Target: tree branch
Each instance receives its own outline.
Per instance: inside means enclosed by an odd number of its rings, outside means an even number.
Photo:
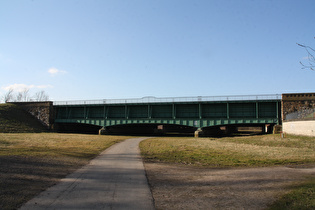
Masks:
[[[303,47],[306,51],[308,55],[308,57],[309,65],[307,65],[303,64],[300,60],[300,64],[302,65],[302,69],[309,69],[315,71],[315,56],[314,58],[315,51],[314,49],[306,45],[301,44],[297,43],[296,43],[298,46]]]

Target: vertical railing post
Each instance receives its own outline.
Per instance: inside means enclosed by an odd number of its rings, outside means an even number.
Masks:
[[[279,115],[279,103],[277,100],[276,104],[276,108],[277,118],[277,124],[278,126],[280,122],[278,121],[280,121],[279,118],[280,120]],[[280,108],[280,110],[281,110],[281,109]]]
[[[228,101],[226,105],[227,109],[227,119],[231,118],[230,117],[230,110],[229,103]]]
[[[151,107],[149,103],[148,106],[148,118],[151,119],[152,112],[151,111]]]
[[[172,105],[172,116],[174,120],[176,117],[176,108],[174,102]]]
[[[125,118],[128,119],[128,108],[126,103],[125,106]]]
[[[256,119],[260,118],[259,117],[259,104],[257,100],[256,102]]]

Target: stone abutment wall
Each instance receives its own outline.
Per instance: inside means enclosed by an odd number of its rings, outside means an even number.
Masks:
[[[53,102],[49,101],[47,102],[15,102],[14,104],[18,105],[21,107],[37,119],[48,129],[52,129],[52,128],[54,121],[54,115]]]
[[[315,121],[315,93],[304,93],[302,94],[282,94],[282,118],[284,121],[299,120],[305,120],[309,119],[310,120],[314,119]]]

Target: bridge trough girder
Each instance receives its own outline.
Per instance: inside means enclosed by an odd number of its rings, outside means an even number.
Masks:
[[[175,120],[180,119],[198,120],[205,119],[241,119],[254,118],[258,119],[269,118],[280,118],[280,101],[230,101],[228,102],[208,102],[198,103],[194,102],[178,103],[150,104],[129,104],[95,105],[73,105],[55,106],[56,119],[104,119],[108,120],[113,119],[122,119],[126,120],[141,119],[171,119]]]
[[[219,101],[200,102],[156,103],[127,104],[98,104],[66,105],[55,106],[55,123],[74,123],[89,124],[104,127],[108,127],[122,125],[166,125],[187,126],[187,128],[202,129],[209,130],[208,127],[212,129],[217,126],[238,125],[248,125],[253,124],[257,125],[274,124],[281,124],[281,114],[280,100],[263,100],[261,101],[253,100],[251,101]]]

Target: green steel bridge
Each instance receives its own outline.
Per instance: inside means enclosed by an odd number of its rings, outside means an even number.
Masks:
[[[145,97],[140,99],[95,100],[81,101],[72,101],[54,102],[55,124],[65,125],[68,124],[80,124],[93,125],[103,127],[105,131],[112,131],[116,128],[145,129],[162,130],[171,130],[175,128],[179,128],[189,131],[199,130],[208,131],[224,126],[228,128],[233,128],[237,126],[257,126],[264,127],[281,123],[281,95],[249,95],[245,96],[186,97],[168,98]]]

